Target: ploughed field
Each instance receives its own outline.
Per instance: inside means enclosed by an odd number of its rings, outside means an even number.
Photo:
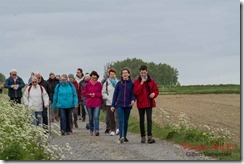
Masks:
[[[158,124],[163,125],[164,121],[167,116],[165,115],[171,115],[168,118],[170,122],[177,123],[178,121],[178,117],[182,111],[184,113],[189,117],[189,123],[193,124],[200,127],[206,125],[212,129],[217,128],[223,128],[229,130],[233,135],[233,142],[239,144],[240,144],[240,94],[186,94],[184,95],[159,95],[156,100],[157,104],[157,107],[153,109],[153,120],[157,122]],[[135,109],[132,114],[136,114]]]

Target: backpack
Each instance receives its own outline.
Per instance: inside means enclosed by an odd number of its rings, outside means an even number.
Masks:
[[[30,96],[30,91],[32,87],[32,85],[30,85],[28,89],[28,101]],[[40,84],[39,86],[40,86],[42,100],[43,102],[43,88]]]

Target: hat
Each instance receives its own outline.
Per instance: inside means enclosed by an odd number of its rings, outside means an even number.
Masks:
[[[49,76],[54,75],[55,77],[55,75],[52,71],[49,75]]]
[[[65,74],[63,74],[62,77],[63,77],[67,79],[68,79],[67,75]]]
[[[73,78],[74,80],[74,75],[73,74],[69,74],[68,77],[69,78]]]

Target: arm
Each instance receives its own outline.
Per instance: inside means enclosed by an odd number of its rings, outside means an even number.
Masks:
[[[8,88],[8,89],[12,88],[10,84],[10,79],[8,79],[10,78],[6,79],[4,84],[4,88]]]
[[[115,107],[115,104],[118,98],[119,90],[119,81],[116,85],[114,92],[112,103],[112,105],[110,106]]]
[[[57,101],[58,97],[58,86],[61,84],[57,84],[54,91],[53,99],[52,108],[55,109],[56,109],[56,105],[58,100]]]
[[[103,99],[108,99],[109,97],[106,90],[106,81],[103,85],[102,90],[102,95]]]
[[[96,97],[101,98],[102,96],[102,86],[100,82],[98,85],[98,88],[97,92],[96,92],[94,97]]]
[[[19,88],[24,88],[25,86],[25,84],[23,80],[22,79],[21,77],[20,80]]]
[[[153,81],[153,84],[151,94],[154,93],[155,95],[151,98],[156,98],[159,94],[159,90],[157,85],[155,81]]]
[[[133,92],[135,96],[136,96],[140,95],[143,89],[143,84],[142,84],[137,80],[134,81],[134,85]]]
[[[135,101],[136,99],[136,97],[133,91],[135,86],[134,85],[132,82],[132,100]]]
[[[28,86],[25,91],[23,95],[23,99],[24,105],[28,106],[29,102],[28,101],[28,92],[29,86]]]
[[[42,95],[44,103],[44,106],[47,108],[49,104],[49,97],[44,87],[43,88],[43,95]],[[42,86],[41,85],[41,87],[42,87]]]
[[[72,85],[73,94],[74,106],[77,107],[78,107],[78,97],[76,89],[74,85]]]

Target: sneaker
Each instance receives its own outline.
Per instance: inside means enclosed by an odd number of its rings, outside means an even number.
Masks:
[[[144,135],[142,138],[141,136],[141,143],[145,143],[146,141],[146,139]]]
[[[125,142],[129,142],[129,141],[126,137],[124,141]]]
[[[63,131],[61,131],[61,135],[64,136],[65,134],[65,132]]]
[[[114,130],[113,132],[112,130],[110,133],[110,136],[114,136],[115,134]]]
[[[119,135],[119,129],[116,130],[116,135]]]
[[[86,129],[89,130],[89,123],[86,124]]]
[[[91,130],[90,132],[90,136],[93,136],[94,134]]]
[[[99,136],[100,132],[99,134],[99,131],[96,131],[95,134],[97,136]]]
[[[106,128],[105,133],[109,133],[109,129],[107,129]]]
[[[146,141],[150,144],[155,143],[155,139],[152,138],[152,136],[148,136],[148,141]]]
[[[119,139],[121,144],[124,143],[125,138],[123,137],[122,137]]]

